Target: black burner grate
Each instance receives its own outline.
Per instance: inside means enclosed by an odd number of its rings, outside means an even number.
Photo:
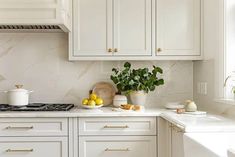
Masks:
[[[74,107],[74,104],[55,104],[39,103],[34,103],[30,104],[26,106],[19,107],[15,106],[11,106],[6,104],[0,104],[0,111],[68,111]]]

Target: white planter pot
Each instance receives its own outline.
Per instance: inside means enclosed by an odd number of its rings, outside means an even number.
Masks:
[[[139,105],[144,106],[146,102],[147,97],[147,93],[143,91],[134,91],[130,93],[130,99],[132,103],[132,104],[137,105]]]

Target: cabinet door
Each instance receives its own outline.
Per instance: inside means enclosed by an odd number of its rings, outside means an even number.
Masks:
[[[150,56],[151,54],[151,0],[115,0],[114,3],[114,51],[115,55],[122,56]],[[115,53],[115,49],[117,49],[116,51]]]
[[[172,128],[171,141],[171,151],[172,149],[171,153],[171,157],[184,157],[184,151],[183,138],[183,134],[180,129],[176,128],[178,127],[174,127]]]
[[[74,10],[73,38],[73,56],[107,56],[112,55],[112,53],[108,53],[107,50],[108,48],[112,48],[112,0],[74,0]]]
[[[201,56],[200,47],[200,37],[201,29],[200,18],[201,12],[200,8],[201,4],[201,0],[156,0],[156,37],[157,37],[155,46],[156,48],[157,55],[166,56]]]
[[[102,136],[96,137],[98,136],[93,136],[88,137],[82,136],[79,141],[79,156],[82,157],[156,157],[156,136],[124,136]]]
[[[158,157],[171,157],[171,136],[172,132],[170,123],[164,119],[160,117],[158,119],[158,128],[157,126],[158,130]]]

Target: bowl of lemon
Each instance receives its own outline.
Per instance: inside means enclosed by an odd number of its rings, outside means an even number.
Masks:
[[[102,107],[103,105],[103,99],[99,97],[94,93],[91,93],[89,96],[89,98],[86,98],[82,100],[82,107],[88,109],[97,109]]]

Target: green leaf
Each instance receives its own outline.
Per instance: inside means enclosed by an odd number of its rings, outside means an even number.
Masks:
[[[129,62],[125,62],[124,67],[127,68],[131,68],[131,64]]]

